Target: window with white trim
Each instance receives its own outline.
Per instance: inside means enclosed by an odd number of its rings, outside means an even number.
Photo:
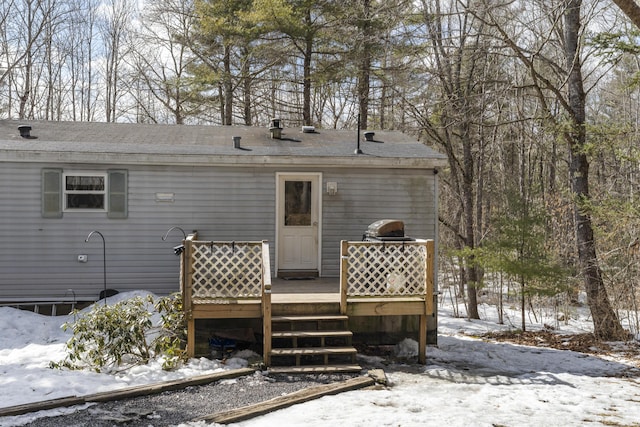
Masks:
[[[64,210],[90,210],[107,211],[107,175],[98,173],[86,172],[81,173],[65,173],[63,177]]]
[[[63,218],[63,212],[106,212],[108,219],[124,219],[128,217],[128,171],[124,169],[108,169],[103,172],[79,171],[64,171],[58,168],[42,168],[41,206],[43,218]]]

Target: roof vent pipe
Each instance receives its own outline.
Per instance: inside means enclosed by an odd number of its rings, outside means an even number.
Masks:
[[[313,126],[302,126],[302,132],[305,133],[315,133],[315,127]]]
[[[281,119],[277,118],[273,118],[272,120],[271,118],[270,131],[272,140],[273,139],[281,139],[282,132],[282,128]]]
[[[32,128],[31,126],[27,125],[22,125],[17,127],[20,133],[20,136],[24,138],[31,138],[30,132]]]
[[[233,136],[233,146],[235,149],[239,149],[241,148],[240,144],[241,138],[240,136]]]

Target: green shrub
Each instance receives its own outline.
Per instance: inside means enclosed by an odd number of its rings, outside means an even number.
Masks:
[[[163,369],[168,370],[174,369],[178,367],[187,359],[185,347],[187,334],[185,317],[182,302],[182,296],[179,292],[172,295],[159,299],[155,304],[155,308],[161,317],[160,325],[158,335],[153,341],[153,349],[156,354],[163,355]]]
[[[163,369],[175,369],[187,358],[184,349],[185,325],[180,295],[175,294],[155,301],[151,295],[146,298],[138,297],[116,303],[110,306],[96,304],[89,313],[74,312],[76,321],[62,325],[65,330],[72,329],[73,335],[67,343],[68,354],[64,361],[50,363],[53,368],[90,369],[100,372],[124,369],[137,365],[145,364],[154,359],[162,359]],[[153,326],[152,306],[160,317],[159,325]]]

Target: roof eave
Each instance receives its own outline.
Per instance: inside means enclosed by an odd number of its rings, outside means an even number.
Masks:
[[[434,169],[445,167],[447,164],[445,156],[429,157],[377,157],[362,155],[329,157],[325,156],[308,156],[228,155],[196,154],[157,154],[135,153],[51,151],[47,152],[32,150],[0,150],[2,161],[53,163],[112,164],[127,165],[226,166],[299,166],[332,167],[383,168]]]

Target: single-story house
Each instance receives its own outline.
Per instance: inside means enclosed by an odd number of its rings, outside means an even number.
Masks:
[[[104,285],[119,291],[144,289],[163,296],[178,290],[179,260],[172,249],[195,229],[202,239],[221,241],[269,241],[272,276],[301,275],[339,277],[341,240],[361,240],[369,224],[388,217],[404,221],[407,236],[435,240],[437,251],[438,169],[446,166],[446,157],[401,132],[367,132],[285,127],[275,119],[266,127],[172,125],[0,120],[0,303],[50,301],[96,301]]]

